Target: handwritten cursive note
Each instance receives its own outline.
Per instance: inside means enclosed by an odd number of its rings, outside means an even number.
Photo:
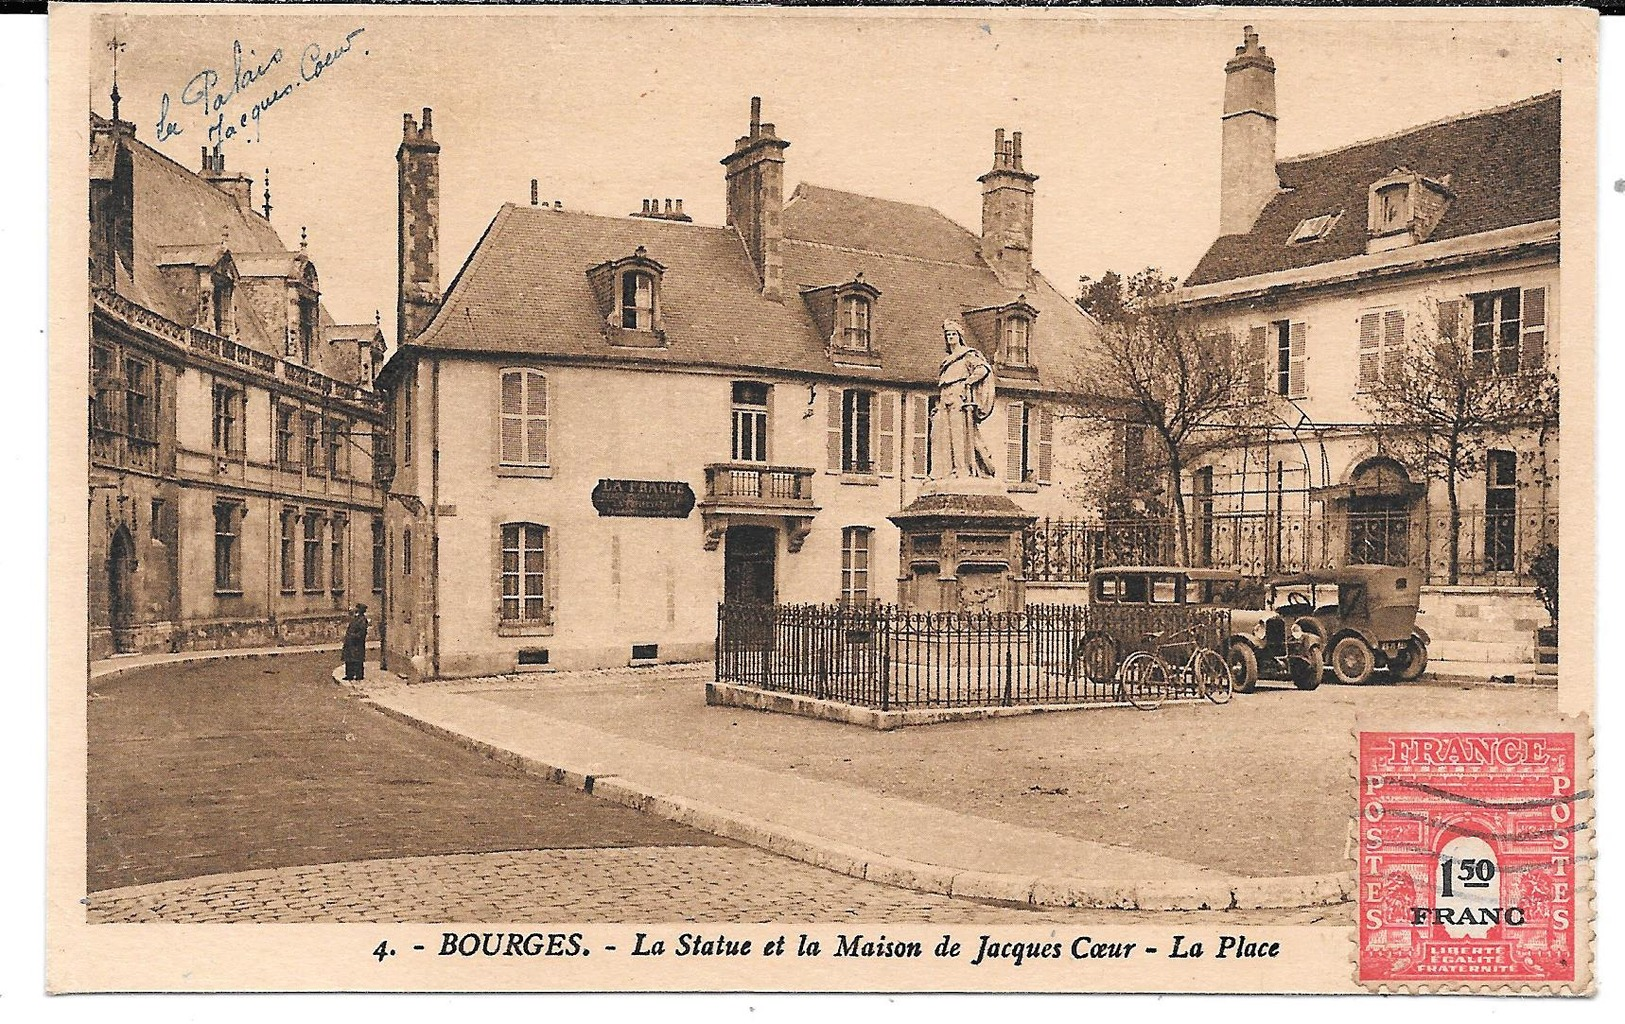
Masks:
[[[182,106],[197,108],[197,121],[205,126],[206,140],[210,147],[235,140],[250,142],[260,140],[262,120],[272,107],[306,84],[318,82],[352,51],[364,28],[359,27],[347,33],[336,45],[313,41],[300,48],[297,66],[281,46],[263,55],[256,47],[245,50],[240,40],[233,41],[231,66],[227,75],[210,66],[198,70],[178,92]],[[174,111],[170,92],[161,95],[155,131],[156,140],[160,143],[186,132]]]

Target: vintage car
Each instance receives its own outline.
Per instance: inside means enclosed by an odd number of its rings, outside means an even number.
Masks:
[[[1291,627],[1283,617],[1271,611],[1241,608],[1246,583],[1240,574],[1227,570],[1163,566],[1120,566],[1094,570],[1090,575],[1088,601],[1095,606],[1202,606],[1229,609],[1232,629],[1225,642],[1225,656],[1231,670],[1233,688],[1241,693],[1253,692],[1261,673],[1271,678],[1288,678],[1301,689],[1313,689],[1321,681],[1322,661],[1318,636]],[[1086,672],[1095,679],[1110,676],[1125,653],[1116,639],[1101,632],[1086,636],[1080,656]]]
[[[1408,681],[1419,678],[1427,667],[1429,636],[1418,624],[1421,577],[1414,568],[1383,565],[1352,565],[1270,580],[1271,601],[1281,615],[1324,637],[1327,663],[1340,683],[1363,684],[1384,668],[1393,679]]]

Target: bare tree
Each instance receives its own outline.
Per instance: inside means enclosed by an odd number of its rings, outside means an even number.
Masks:
[[[1388,351],[1362,337],[1362,403],[1375,419],[1379,448],[1445,485],[1449,514],[1448,582],[1459,582],[1461,513],[1458,484],[1466,477],[1483,470],[1486,451],[1519,430],[1542,431],[1558,424],[1558,380],[1545,366],[1543,330],[1538,345],[1524,329],[1525,319],[1468,325],[1462,300],[1427,300],[1397,350]]]
[[[1086,399],[1084,407],[1126,409],[1127,417],[1148,427],[1160,459],[1152,467],[1166,473],[1168,503],[1175,522],[1177,561],[1188,566],[1191,559],[1190,531],[1183,491],[1183,471],[1204,454],[1231,445],[1255,423],[1256,413],[1263,406],[1262,365],[1252,367],[1234,337],[1168,300],[1178,283],[1153,267],[1125,279],[1109,271],[1098,280],[1081,278],[1078,305],[1101,325],[1099,342],[1089,351],[1080,353],[1074,368],[1073,390]]]

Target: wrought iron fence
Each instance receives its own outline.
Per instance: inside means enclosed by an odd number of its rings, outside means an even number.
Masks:
[[[716,680],[877,709],[935,708],[1126,702],[1126,694],[1115,670],[1130,652],[1156,647],[1179,656],[1178,670],[1197,645],[1222,652],[1229,629],[1228,610],[1186,607],[1148,608],[1032,605],[1020,612],[913,612],[887,605],[722,605],[718,605]],[[1154,696],[1164,700],[1195,699],[1188,680],[1176,671]]]
[[[1333,512],[1232,512],[1190,518],[1192,563],[1229,570],[1254,577],[1332,568],[1353,563],[1409,565],[1423,570],[1430,584],[1531,586],[1530,562],[1548,544],[1557,544],[1559,516],[1557,506],[1528,505],[1513,509],[1464,508],[1459,514],[1457,568],[1453,581],[1450,569],[1451,518],[1448,509],[1428,506],[1409,511]],[[1028,530],[1024,543],[1026,579],[1038,582],[1082,582],[1095,567],[1130,564],[1174,564],[1177,550],[1174,524],[1167,519],[1101,523],[1044,518]]]

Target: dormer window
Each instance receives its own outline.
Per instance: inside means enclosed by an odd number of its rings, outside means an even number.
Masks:
[[[1434,180],[1401,166],[1370,186],[1368,208],[1369,253],[1425,242],[1443,218],[1454,196],[1450,188],[1450,174]]]
[[[1373,205],[1371,230],[1373,234],[1384,235],[1409,228],[1411,205],[1411,185],[1409,181],[1392,183],[1376,191]]]
[[[234,331],[232,310],[234,286],[230,277],[223,273],[215,272],[212,281],[212,314],[211,321],[212,333],[219,337],[228,338]]]
[[[648,256],[646,248],[638,246],[631,255],[594,266],[586,272],[605,323],[605,337],[609,344],[636,347],[656,347],[665,345],[662,310],[662,284],[665,267]]]
[[[1012,313],[1002,318],[1003,333],[1001,350],[1005,364],[1016,366],[1029,366],[1029,342],[1031,321],[1026,315],[1019,313]]]
[[[850,351],[868,352],[871,347],[871,301],[867,296],[860,294],[848,294],[841,298],[841,333],[842,347]]]
[[[1288,240],[1294,244],[1313,242],[1325,238],[1342,215],[1342,210],[1306,218],[1299,223]]]
[[[653,274],[638,270],[627,270],[621,274],[621,327],[631,330],[652,330],[654,321],[654,302],[655,280]]]

